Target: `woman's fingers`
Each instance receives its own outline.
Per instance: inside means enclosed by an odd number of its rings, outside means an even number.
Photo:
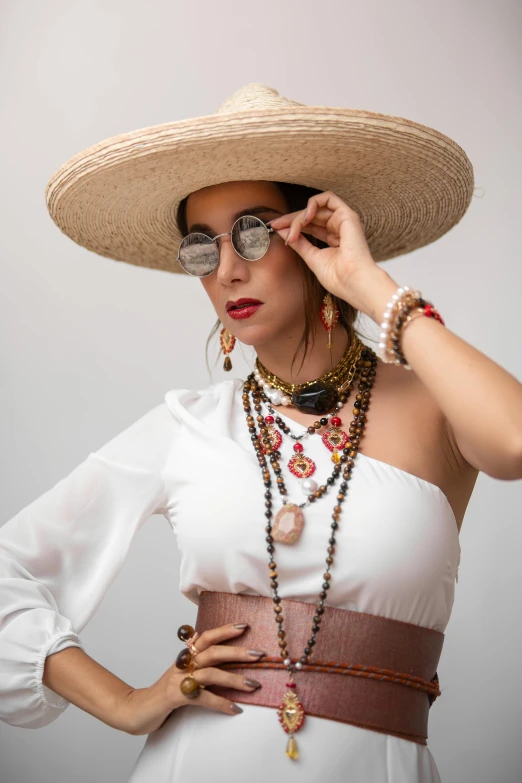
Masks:
[[[290,228],[286,243],[294,244],[297,240],[305,225],[313,223],[325,227],[332,236],[340,237],[341,226],[344,221],[357,222],[361,219],[359,214],[345,203],[338,195],[331,191],[325,191],[311,197],[308,201],[306,208],[277,218],[270,222],[275,229]]]
[[[235,703],[213,693],[207,690],[201,690],[198,696],[192,699],[187,699],[187,704],[198,706],[215,710],[229,715],[233,715],[243,711],[242,708],[238,708]]]
[[[232,688],[247,692],[252,692],[262,685],[252,678],[246,678],[242,675],[233,672],[211,667],[206,667],[200,670],[196,670],[193,674],[194,678],[200,683],[206,687],[199,692],[198,696],[192,699],[187,698],[187,704],[191,704],[217,710],[229,714],[238,714],[234,707],[234,702],[205,689],[213,685]],[[252,683],[248,685],[248,680]]]
[[[271,220],[267,221],[267,225],[271,225],[274,227],[281,228],[289,226],[296,218],[304,218],[306,212],[306,217],[305,222],[312,217],[318,222],[324,224],[332,214],[332,210],[326,207],[320,207],[316,204],[313,209],[309,209],[310,205],[304,208],[291,213],[286,214]]]
[[[326,243],[331,247],[339,247],[340,243],[340,240],[338,236],[329,232],[326,228],[311,223],[305,226],[300,233],[304,235],[310,235]],[[275,229],[285,241],[290,231],[288,227],[284,229]]]
[[[231,670],[226,670],[215,667],[206,667],[203,669],[194,671],[194,676],[196,680],[206,686],[213,685],[218,685],[224,687],[229,687],[248,692],[252,692],[261,686],[254,676],[251,677],[236,673]]]
[[[202,668],[225,662],[234,661],[239,661],[252,662],[260,659],[267,652],[260,650],[252,650],[246,647],[239,646],[223,645],[219,644],[210,647],[206,650],[197,654],[195,660],[198,666]]]
[[[310,208],[310,205],[304,209],[281,216],[273,220],[268,221],[266,225],[270,225],[276,229],[280,229],[288,227],[293,223],[304,226],[308,224],[312,221],[319,225],[325,226],[332,214],[332,210],[325,208],[321,208],[317,206]]]
[[[199,635],[195,645],[198,651],[202,652],[212,645],[219,643],[230,638],[240,636],[248,628],[235,628],[233,623],[206,630]]]
[[[236,673],[212,667],[205,667],[205,668],[195,672],[194,677],[205,686],[214,685],[233,688],[247,692],[252,692],[262,686],[259,682],[252,678],[248,678]],[[237,714],[234,708],[234,702],[205,689],[201,691],[196,699],[190,701],[201,706],[219,710],[228,714]]]
[[[261,685],[252,677],[246,677],[231,671],[217,668],[220,662],[241,661],[252,662],[260,659],[266,652],[262,650],[252,650],[245,646],[223,645],[222,642],[240,635],[247,628],[235,628],[233,623],[215,628],[209,629],[200,634],[195,642],[198,652],[194,657],[198,667],[193,670],[193,677],[203,685],[220,685],[226,687],[236,688],[247,692],[251,692]],[[231,715],[238,713],[233,702],[209,691],[205,688],[201,690],[198,696],[192,699],[185,697],[185,704],[193,704],[217,710]]]

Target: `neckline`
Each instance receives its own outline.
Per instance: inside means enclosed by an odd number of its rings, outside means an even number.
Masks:
[[[425,479],[405,470],[391,464],[365,454],[360,450],[357,455],[356,459],[361,456],[367,460],[373,461],[373,462],[394,470],[404,475],[423,483],[436,490],[441,496],[445,502],[450,513],[453,519],[453,526],[458,537],[459,533],[455,514],[446,494],[444,492],[439,486]],[[275,412],[283,418],[297,426],[306,429],[306,427],[280,411],[276,410]]]

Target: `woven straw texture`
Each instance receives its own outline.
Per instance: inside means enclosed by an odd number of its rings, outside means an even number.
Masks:
[[[52,175],[44,191],[49,214],[62,231],[78,244],[105,257],[136,265],[186,274],[176,259],[181,236],[175,220],[178,205],[187,195],[203,187],[235,180],[279,180],[334,191],[360,215],[373,258],[378,263],[427,245],[445,234],[462,218],[469,205],[474,189],[473,166],[461,147],[442,133],[404,118],[355,109],[307,106],[288,99],[269,86],[253,83],[240,88],[211,115],[153,126],[108,138],[73,156]]]

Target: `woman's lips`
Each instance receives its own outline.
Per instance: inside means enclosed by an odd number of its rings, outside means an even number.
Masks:
[[[262,303],[257,304],[247,305],[241,307],[237,309],[231,309],[227,311],[229,316],[235,320],[243,319],[248,318],[256,312],[262,305]]]

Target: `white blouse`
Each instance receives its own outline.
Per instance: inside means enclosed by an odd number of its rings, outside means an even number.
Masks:
[[[45,657],[70,645],[82,646],[80,635],[122,566],[137,531],[153,514],[162,513],[171,525],[181,556],[180,591],[196,604],[203,589],[272,597],[267,574],[263,479],[246,424],[242,401],[242,380],[225,380],[201,390],[173,389],[165,395],[164,401],[87,458],[62,480],[0,527],[0,719],[14,726],[38,728],[56,719],[70,703],[42,684]],[[340,517],[332,582],[326,603],[342,608],[367,612],[444,631],[451,615],[461,551],[455,517],[443,490],[416,476],[365,455],[361,442]],[[309,716],[298,735],[299,761],[288,760],[284,752],[286,738],[273,709],[243,704],[244,713],[231,717],[190,705],[174,711],[162,728],[148,736],[131,778],[132,783],[167,783],[216,774],[221,762],[227,780],[265,780],[267,775],[304,782],[326,776],[334,783],[349,779],[371,781],[407,780],[411,783],[437,783],[440,779],[428,746],[347,724]],[[292,546],[276,545],[280,597],[318,603],[334,500],[329,492],[319,502],[305,506],[305,528],[298,542]],[[318,468],[314,477],[321,485],[332,471],[331,455],[318,436],[301,441]],[[284,470],[288,502],[304,501],[299,480]],[[288,463],[294,441],[283,434],[281,465]],[[304,428],[286,417],[293,434],[301,434]],[[222,748],[234,748],[234,765]],[[274,487],[274,515],[281,499]],[[270,654],[279,654],[277,636]],[[206,466],[202,491],[202,460]]]

